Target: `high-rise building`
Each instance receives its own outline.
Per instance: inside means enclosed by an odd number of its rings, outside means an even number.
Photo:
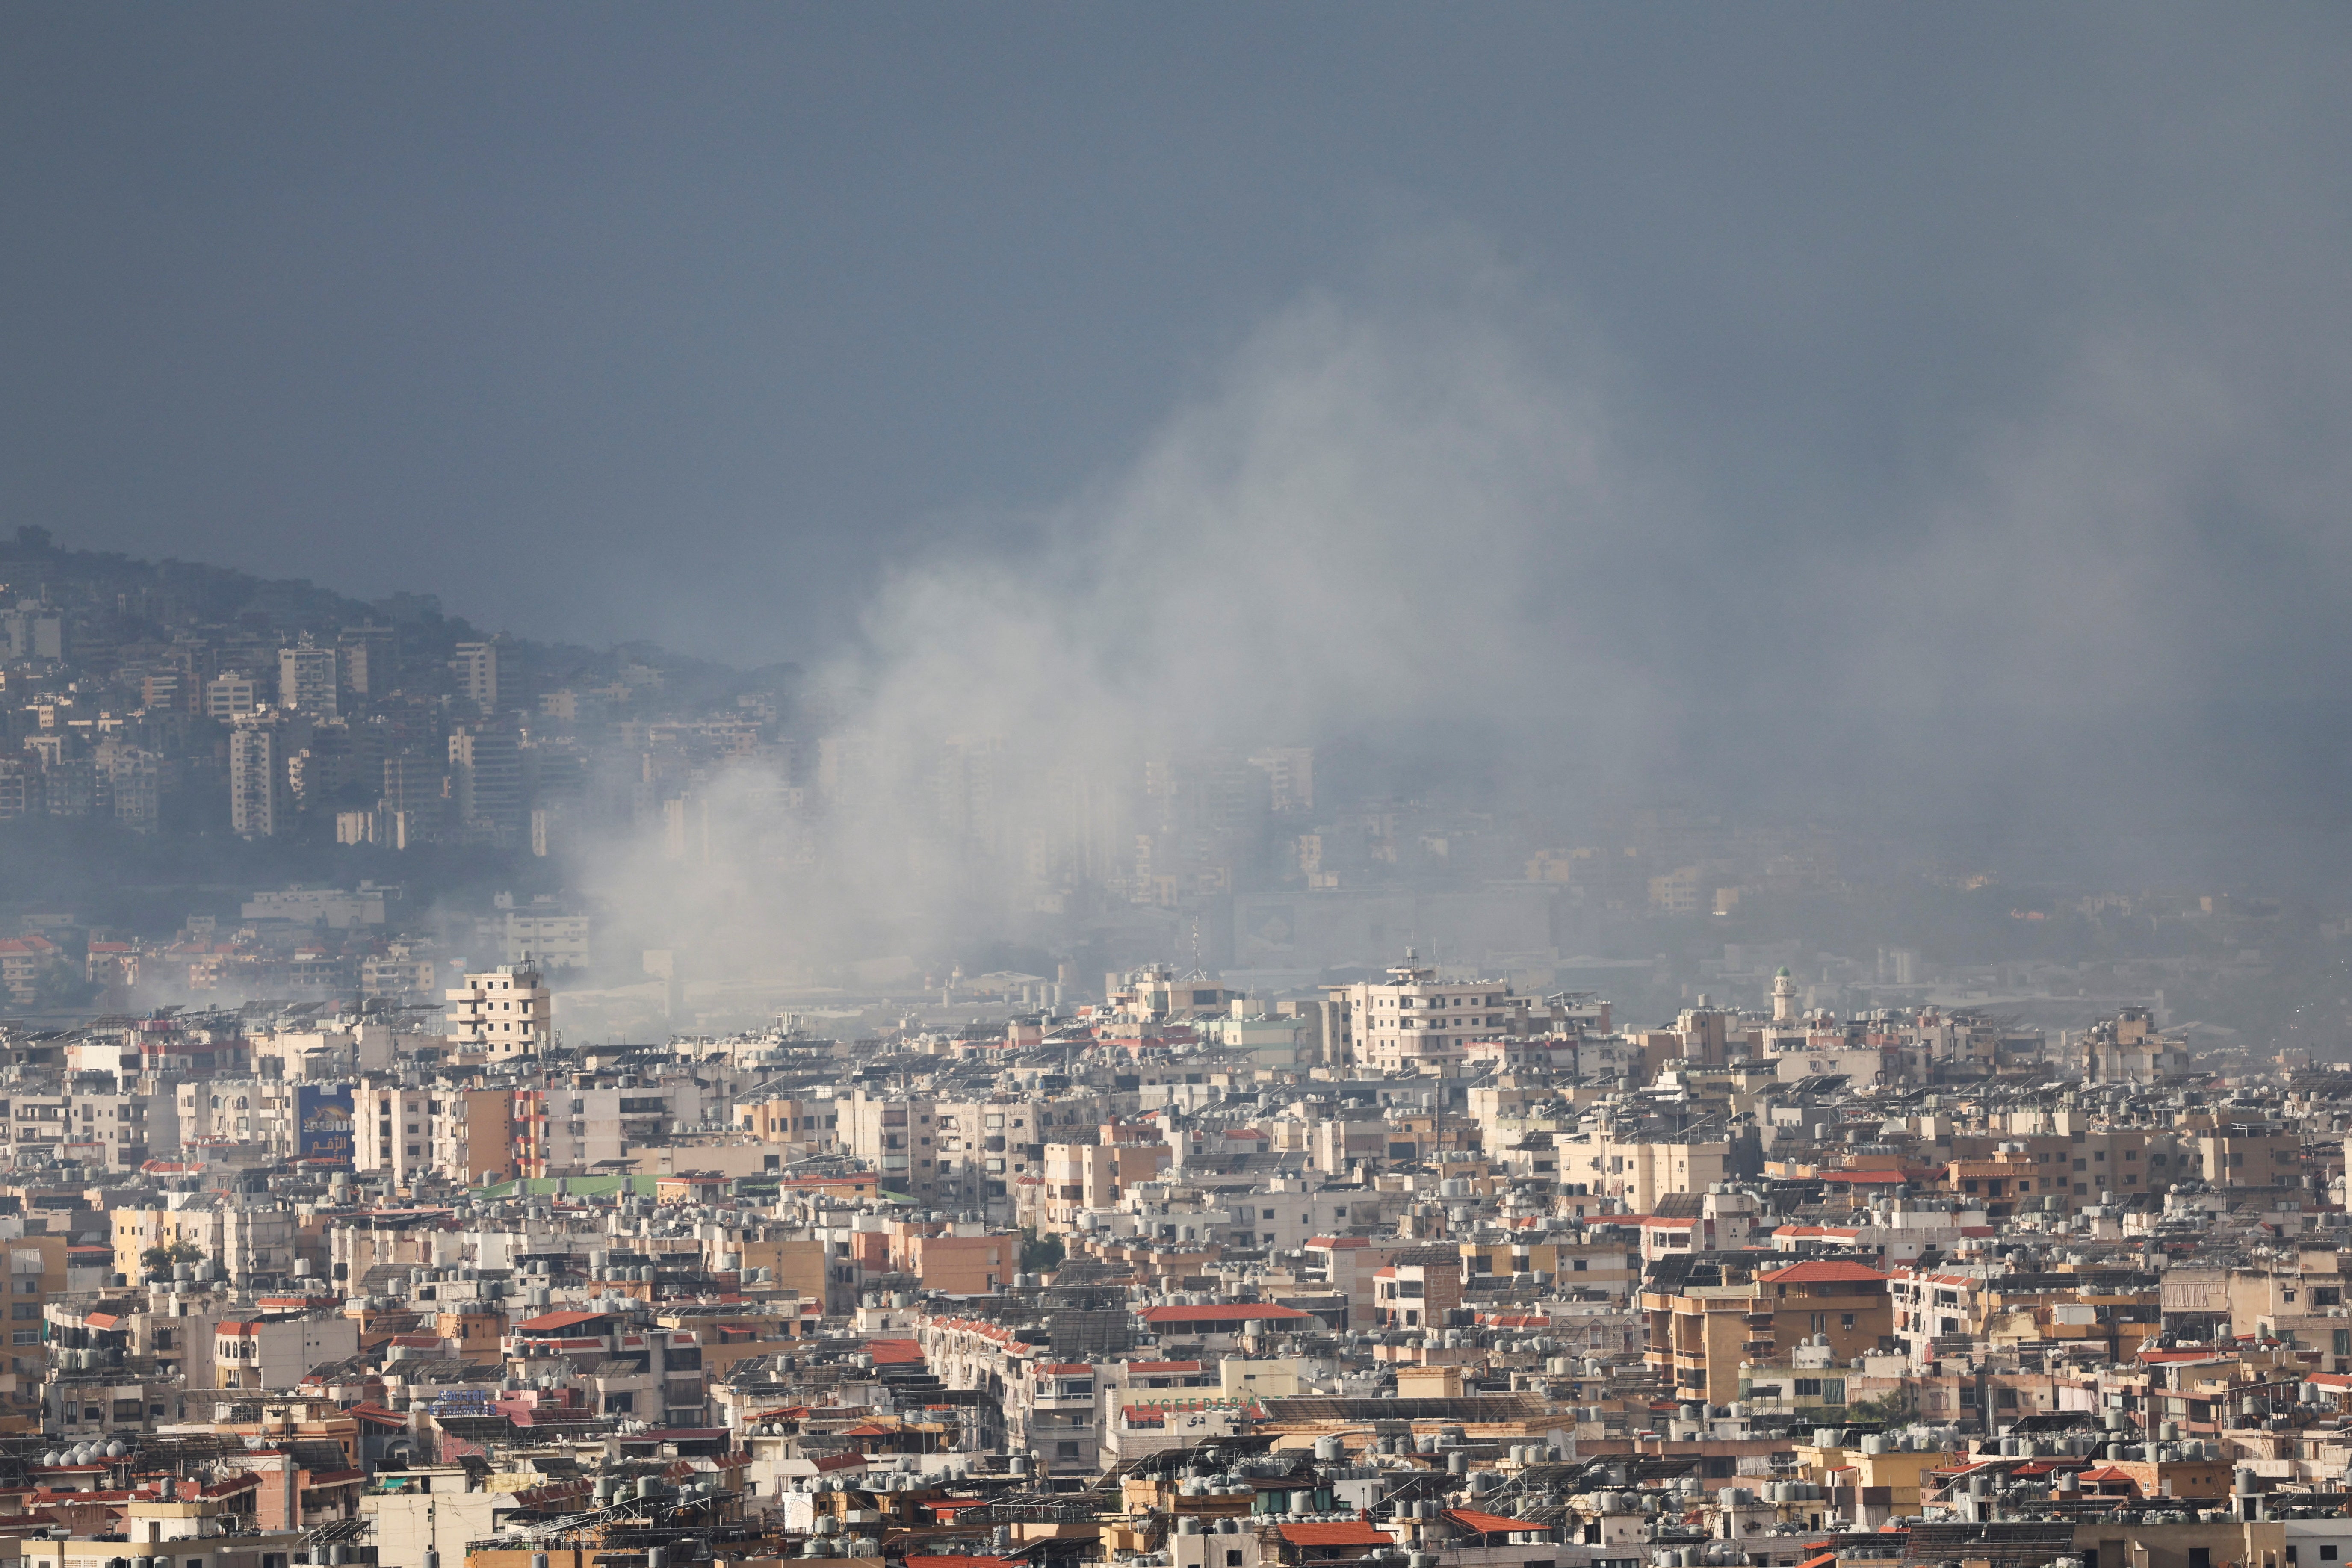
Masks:
[[[513,731],[483,724],[458,725],[449,736],[447,754],[457,816],[463,830],[501,842],[514,842],[526,826],[528,804],[519,738]]]
[[[230,812],[232,830],[247,838],[274,837],[285,826],[289,814],[284,762],[281,752],[285,736],[268,710],[242,716],[230,737]]]
[[[115,821],[135,832],[151,833],[159,826],[161,758],[157,752],[110,738],[97,748],[96,763],[108,784]]]
[[[1270,782],[1272,811],[1280,814],[1311,810],[1314,805],[1314,749],[1295,747],[1268,749],[1249,756],[1249,764],[1265,773]]]
[[[446,828],[449,813],[447,765],[445,757],[413,748],[398,748],[384,755],[382,766],[383,785],[379,814],[382,822],[373,829],[376,841],[402,849],[437,839]]]
[[[306,637],[300,645],[278,649],[278,708],[325,719],[335,717],[339,710],[338,663],[336,648],[314,647]]]
[[[205,690],[205,710],[209,718],[225,722],[232,721],[256,711],[261,702],[257,682],[241,671],[225,671],[206,684]]]
[[[499,651],[495,643],[485,641],[458,643],[449,665],[457,683],[458,695],[486,714],[497,710],[499,698]]]
[[[343,628],[338,638],[339,671],[344,689],[357,696],[380,696],[391,690],[396,679],[394,667],[396,650],[394,628],[372,625]]]

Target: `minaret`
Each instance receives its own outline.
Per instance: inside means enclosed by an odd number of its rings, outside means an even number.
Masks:
[[[1773,1019],[1775,1023],[1785,1024],[1797,1022],[1797,991],[1790,970],[1783,965],[1778,972],[1772,985],[1772,999]]]

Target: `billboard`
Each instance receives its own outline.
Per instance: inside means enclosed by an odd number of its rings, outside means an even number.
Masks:
[[[353,1160],[352,1116],[353,1107],[352,1089],[347,1086],[300,1085],[297,1087],[298,1157],[350,1167]]]

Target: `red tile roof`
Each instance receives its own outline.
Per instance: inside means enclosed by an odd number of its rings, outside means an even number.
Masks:
[[[602,1320],[610,1314],[581,1310],[564,1310],[547,1313],[523,1321],[517,1326],[521,1331],[548,1332]]]
[[[1445,1510],[1444,1517],[1479,1533],[1492,1533],[1545,1530],[1546,1526],[1476,1510],[1458,1508]]]
[[[1278,1527],[1281,1536],[1294,1546],[1341,1546],[1353,1545],[1394,1546],[1394,1539],[1386,1531],[1360,1521],[1342,1522],[1286,1524]],[[914,1560],[909,1559],[909,1568],[913,1568]]]

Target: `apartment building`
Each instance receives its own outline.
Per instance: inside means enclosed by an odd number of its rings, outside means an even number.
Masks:
[[[278,704],[282,710],[324,719],[336,718],[339,709],[338,654],[335,648],[312,646],[307,639],[299,646],[280,648],[278,653]]]
[[[1895,1346],[1894,1318],[1886,1275],[1859,1264],[1817,1259],[1720,1284],[1688,1283],[1678,1290],[1644,1289],[1641,1301],[1650,1321],[1644,1362],[1667,1381],[1678,1396],[1726,1405],[1740,1397],[1741,1363],[1792,1365],[1801,1347],[1826,1348],[1827,1360],[1841,1363]]]
[[[983,1100],[941,1101],[921,1107],[916,1114],[932,1116],[932,1122],[912,1126],[908,1152],[914,1156],[912,1194],[1000,1224],[1010,1224],[1015,1212],[1014,1188],[1022,1182],[1045,1180],[1046,1142],[1074,1141],[1082,1129],[1090,1133],[1100,1125],[1105,1110],[1094,1096],[1077,1095],[994,1096]],[[919,1162],[928,1155],[934,1163],[927,1168]],[[887,1175],[892,1168],[886,1163],[878,1166]],[[929,1187],[919,1184],[928,1173]]]
[[[213,1352],[215,1386],[227,1390],[269,1390],[294,1387],[312,1367],[356,1355],[359,1348],[358,1320],[339,1315],[221,1321],[215,1324]]]
[[[1074,1229],[1082,1212],[1116,1207],[1133,1186],[1152,1180],[1167,1166],[1172,1152],[1162,1143],[1090,1143],[1050,1142],[1044,1147],[1043,1178],[1033,1215],[1024,1215],[1024,1222],[1055,1233]]]
[[[658,1082],[519,1090],[514,1096],[510,1131],[517,1173],[533,1176],[593,1174],[618,1169],[646,1142],[698,1124],[703,1115],[701,1093],[690,1077]],[[488,1143],[477,1151],[469,1130],[467,1158],[478,1160],[488,1155]]]
[[[1388,982],[1328,987],[1323,1033],[1327,1044],[1337,1042],[1337,1060],[1374,1071],[1434,1069],[1440,1063],[1459,1058],[1469,1040],[1485,1036],[1525,1033],[1528,1005],[1502,980],[1442,980],[1436,968],[1421,963],[1410,950],[1404,962],[1390,970]]]
[[[1709,1186],[1730,1179],[1731,1145],[1727,1140],[1694,1141],[1643,1134],[1627,1136],[1605,1131],[1559,1138],[1557,1144],[1560,1180],[1590,1185],[1593,1192],[1623,1200],[1633,1214],[1651,1214],[1665,1194],[1705,1193]]]
[[[535,1055],[553,1045],[552,995],[538,970],[528,965],[504,964],[493,970],[466,974],[462,984],[445,993],[445,1016],[448,1035],[461,1052],[483,1054],[494,1058]]]
[[[754,1133],[764,1141],[805,1148],[811,1154],[835,1152],[841,1145],[840,1102],[830,1096],[817,1097],[781,1096],[738,1105],[735,1119],[743,1131]]]
[[[290,822],[287,736],[273,721],[275,715],[265,710],[239,717],[231,735],[229,776],[231,827],[237,835],[248,838],[273,837]]]

